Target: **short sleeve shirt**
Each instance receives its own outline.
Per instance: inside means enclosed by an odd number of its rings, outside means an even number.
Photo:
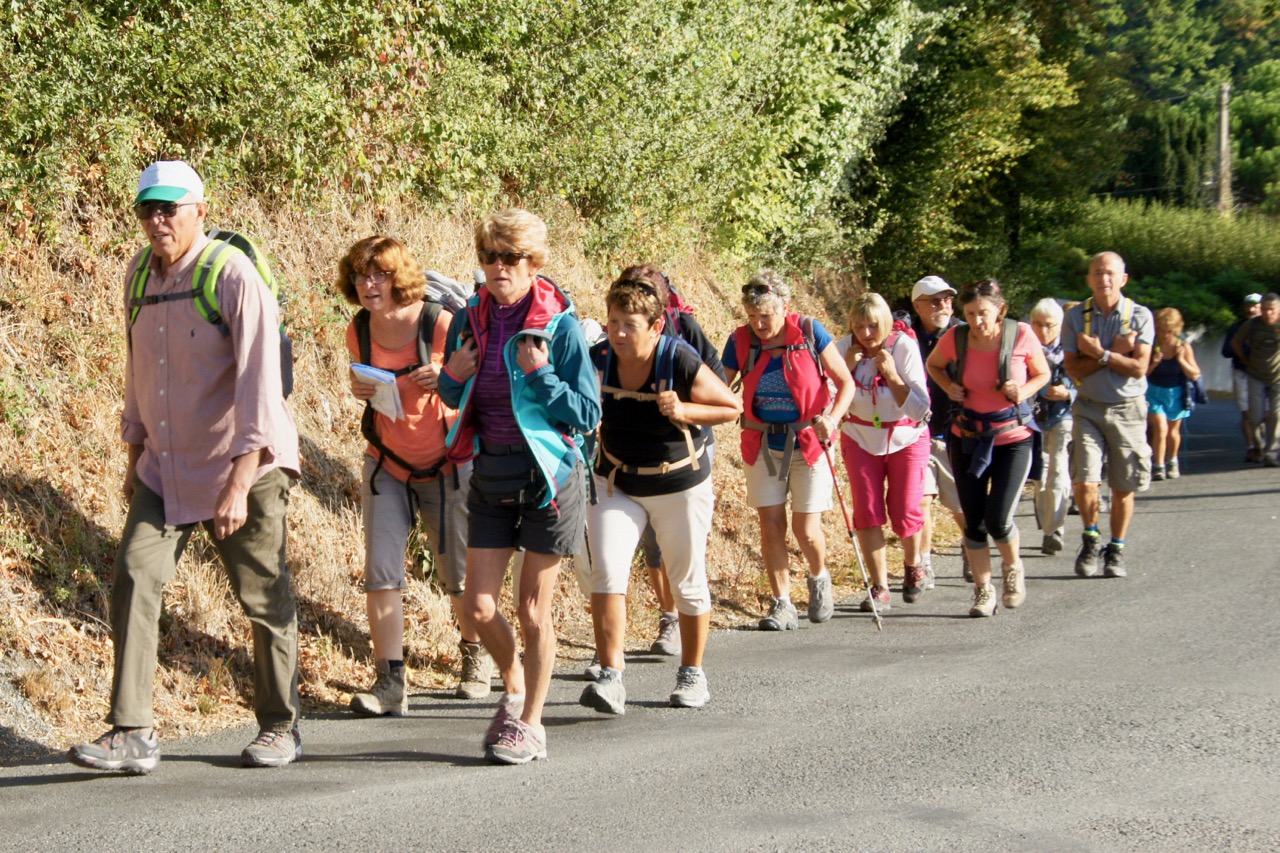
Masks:
[[[1116,338],[1130,331],[1136,333],[1137,342],[1152,345],[1154,341],[1154,324],[1151,311],[1123,296],[1121,301],[1111,313],[1105,315],[1095,306],[1092,311],[1091,334],[1098,337],[1103,348],[1110,348]],[[1079,398],[1106,404],[1114,404],[1145,395],[1147,384],[1145,376],[1136,378],[1124,376],[1113,370],[1104,368],[1082,379],[1078,384]],[[1065,312],[1061,337],[1064,353],[1078,353],[1078,335],[1083,333],[1085,301]],[[1132,304],[1132,314],[1126,330],[1123,316],[1126,304]]]
[[[976,351],[971,345],[966,352],[962,382],[967,394],[962,408],[981,413],[998,412],[1012,405],[999,388],[999,349],[988,351]],[[1009,366],[1009,378],[1020,385],[1027,383],[1030,364],[1036,354],[1043,350],[1029,324],[1019,323]],[[947,331],[937,343],[936,350],[951,363],[956,359],[955,338],[957,331],[953,329]],[[997,445],[1011,444],[1028,438],[1031,434],[1030,427],[1018,427],[996,435],[993,443]],[[953,434],[960,435],[958,428],[953,426]],[[1003,424],[992,424],[993,429]]]
[[[752,417],[764,423],[785,424],[797,422],[800,414],[787,383],[783,369],[782,350],[775,350],[771,356],[769,363],[759,381],[752,404]],[[833,335],[816,319],[812,323],[816,358],[834,341]],[[734,341],[735,336],[731,335],[722,354],[721,361],[726,371],[741,372]],[[786,435],[770,435],[768,439],[770,448],[781,450],[785,447]]]

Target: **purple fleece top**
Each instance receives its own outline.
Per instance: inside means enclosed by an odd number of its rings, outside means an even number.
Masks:
[[[491,300],[486,348],[482,358],[480,372],[476,378],[473,399],[480,436],[483,441],[502,444],[522,444],[525,440],[517,426],[513,412],[512,388],[503,359],[503,350],[507,341],[523,328],[531,305],[533,295],[532,290],[527,295],[511,306],[500,305],[496,300]]]

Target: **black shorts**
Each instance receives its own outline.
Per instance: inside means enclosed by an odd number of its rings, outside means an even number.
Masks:
[[[537,508],[536,503],[496,504],[484,494],[482,485],[473,477],[467,501],[468,517],[468,548],[514,548],[540,554],[569,556],[582,552],[586,519],[586,486],[583,466],[579,464],[574,469],[554,502],[543,508]]]

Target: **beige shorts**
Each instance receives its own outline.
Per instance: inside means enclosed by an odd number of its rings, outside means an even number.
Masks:
[[[471,471],[470,462],[458,467],[457,488],[452,474],[444,475],[444,520],[446,536],[441,538],[441,482],[437,480],[412,483],[416,507],[411,506],[405,483],[394,478],[385,467],[377,472],[376,486],[378,495],[372,494],[371,478],[376,466],[375,459],[365,456],[362,477],[362,512],[366,552],[364,588],[366,592],[406,588],[406,549],[411,528],[420,523],[432,552],[439,581],[448,595],[460,595],[464,590],[468,524],[466,503]],[[416,520],[410,512],[416,508]]]
[[[833,507],[833,486],[832,469],[826,460],[820,458],[815,465],[809,467],[798,447],[793,452],[789,476],[784,480],[770,474],[764,456],[766,452],[772,454],[775,472],[781,467],[783,452],[762,447],[755,464],[746,467],[747,502],[750,507],[757,508],[785,505],[790,492],[792,512],[799,513],[825,512]]]
[[[926,467],[923,495],[927,497],[936,496],[942,505],[951,512],[956,513],[961,511],[958,494],[945,442],[941,439],[933,438],[931,444],[929,463]]]
[[[1107,480],[1114,492],[1131,493],[1147,489],[1150,483],[1151,453],[1147,440],[1147,403],[1143,395],[1121,403],[1105,404],[1081,398],[1074,403],[1072,440],[1075,447],[1072,462],[1072,483],[1101,483],[1104,457],[1107,465]]]

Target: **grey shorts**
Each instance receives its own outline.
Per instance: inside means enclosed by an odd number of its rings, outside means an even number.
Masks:
[[[926,467],[923,496],[936,496],[945,508],[954,513],[961,511],[958,493],[953,475],[945,440],[933,438],[931,442],[929,463]]]
[[[578,464],[553,503],[544,508],[527,505],[491,505],[478,490],[474,481],[467,499],[468,521],[467,543],[470,548],[512,548],[546,555],[569,556],[582,552],[586,520],[586,489],[584,467]]]
[[[385,467],[378,471],[375,483],[378,494],[372,494],[370,479],[376,466],[375,460],[366,455],[362,475],[362,509],[366,556],[364,591],[404,589],[406,585],[406,550],[409,534],[415,523],[406,484],[392,476]],[[466,501],[471,467],[468,463],[458,467],[456,484],[452,474],[443,475],[444,494],[443,517],[445,537],[441,539],[441,479],[410,483],[418,516],[433,554],[436,574],[448,595],[461,595],[465,578],[467,518]]]
[[[1079,397],[1073,407],[1072,440],[1075,448],[1072,460],[1072,483],[1101,483],[1104,457],[1107,465],[1107,479],[1113,491],[1127,493],[1142,491],[1150,486],[1151,452],[1147,440],[1147,402],[1142,395],[1121,403],[1105,404]]]

